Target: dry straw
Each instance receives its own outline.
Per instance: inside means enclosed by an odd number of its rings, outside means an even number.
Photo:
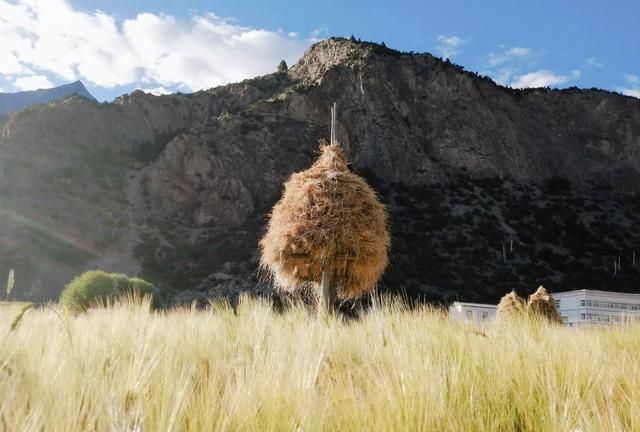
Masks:
[[[388,263],[387,252],[390,241],[387,229],[387,216],[385,207],[379,202],[374,191],[362,178],[349,171],[348,162],[340,145],[321,142],[320,155],[311,168],[292,175],[285,184],[283,196],[273,208],[266,233],[260,242],[261,256],[260,265],[273,279],[278,289],[287,292],[296,292],[305,288],[309,283],[320,284],[323,270],[330,271],[331,283],[339,299],[349,299],[358,297],[374,287]]]
[[[525,305],[524,301],[515,291],[511,291],[511,292],[502,297],[497,307],[497,318],[502,321],[512,319],[516,317],[522,316],[525,310]]]
[[[534,294],[530,295],[527,304],[527,311],[530,316],[546,319],[551,322],[559,323],[563,322],[556,308],[554,300],[544,287],[541,285]]]

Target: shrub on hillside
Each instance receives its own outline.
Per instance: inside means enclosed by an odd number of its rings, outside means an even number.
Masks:
[[[158,296],[158,289],[150,283],[140,278],[130,278],[126,275],[114,273],[110,273],[99,270],[92,271],[88,271],[73,279],[63,290],[60,297],[60,303],[64,306],[75,311],[82,311],[94,306],[104,305],[108,302],[124,296],[130,296],[137,297],[150,296],[152,300],[152,306],[157,306]]]

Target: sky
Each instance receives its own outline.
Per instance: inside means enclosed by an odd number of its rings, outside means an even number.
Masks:
[[[598,87],[640,98],[640,0],[540,0],[534,1],[511,0],[335,1],[277,0],[269,1],[247,0],[155,0],[0,0],[0,93],[43,88],[81,80],[98,100],[109,101],[122,94],[138,89],[157,94],[179,91],[192,92],[272,72],[283,58],[292,66],[312,43],[331,36],[354,36],[363,40],[383,42],[389,47],[405,51],[428,52],[490,77],[500,84],[516,88],[535,87]]]

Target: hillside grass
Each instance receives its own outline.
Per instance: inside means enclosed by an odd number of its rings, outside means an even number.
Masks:
[[[13,332],[8,332],[15,308],[0,307],[0,430],[17,431],[200,431],[211,430],[256,431],[400,431],[423,430],[480,431],[623,431],[640,430],[640,327],[578,330],[532,322],[517,322],[509,326],[489,326],[481,331],[471,324],[448,321],[443,314],[425,309],[409,310],[391,301],[351,322],[334,317],[319,319],[298,307],[279,315],[265,302],[243,299],[236,310],[221,304],[209,310],[182,309],[165,312],[150,312],[147,304],[128,303],[71,316],[54,305],[28,312]]]

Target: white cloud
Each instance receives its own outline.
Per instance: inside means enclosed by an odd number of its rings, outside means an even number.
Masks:
[[[519,47],[515,47],[513,48],[507,49],[500,53],[490,53],[487,55],[487,59],[486,63],[488,67],[493,68],[501,65],[510,61],[514,59],[528,57],[532,52],[531,48]]]
[[[14,3],[0,0],[0,74],[51,74],[64,80],[83,79],[95,85],[108,88],[140,82],[154,86],[153,88],[182,86],[192,90],[196,90],[236,81],[274,71],[280,60],[284,59],[289,63],[294,63],[312,41],[299,38],[296,34],[243,27],[229,19],[224,19],[210,13],[192,16],[190,20],[181,20],[172,16],[144,13],[122,21],[100,11],[85,12],[74,9],[67,0],[19,0]]]
[[[467,44],[465,40],[457,36],[452,36],[438,35],[437,38],[439,43],[436,48],[443,58],[452,58],[460,52],[460,47],[465,44]]]
[[[594,57],[588,57],[585,62],[586,66],[593,67],[601,69],[605,67],[606,66],[602,63],[597,61],[598,60]]]
[[[169,94],[174,93],[175,92],[170,89],[168,89],[164,87],[160,86],[161,87],[147,88],[139,88],[136,90],[140,90],[146,93],[149,93],[157,96]]]
[[[552,86],[563,84],[575,78],[579,78],[579,74],[574,71],[571,76],[556,74],[548,70],[540,70],[538,71],[529,73],[515,77],[510,85],[514,88],[532,88]]]
[[[500,45],[501,51],[497,52],[492,52],[486,55],[482,66],[484,69],[483,74],[492,77],[498,84],[506,86],[510,85],[514,78],[521,74],[521,70],[525,67],[531,68],[534,65],[541,54],[540,50],[536,50],[526,47],[509,47],[505,45]]]
[[[34,75],[32,76],[26,76],[17,78],[13,83],[14,87],[24,91],[34,90],[41,89],[50,88],[54,86],[45,75]]]
[[[499,84],[516,88],[552,87],[564,84],[570,81],[579,80],[589,67],[601,68],[605,67],[593,57],[586,59],[583,67],[572,69],[570,73],[560,74],[539,66],[541,58],[546,54],[546,49],[534,49],[526,47],[509,47],[505,45],[500,45],[501,51],[497,53],[493,52],[486,55],[483,66],[485,68],[483,73],[491,77]]]
[[[494,80],[499,84],[504,85],[508,85],[515,71],[511,68],[506,67],[498,70],[498,71],[494,76]]]
[[[490,77],[497,83],[504,86],[508,86],[513,76],[517,73],[517,69],[513,67],[508,66],[504,66],[497,69],[488,69],[480,70],[479,73],[486,76]]]
[[[640,84],[640,77],[636,75],[632,74],[626,74],[623,76],[628,83],[632,85],[636,84]]]
[[[632,74],[624,74],[623,77],[627,83],[628,87],[622,88],[616,89],[623,94],[629,96],[640,98],[640,76]]]
[[[531,49],[529,48],[519,47],[515,47],[506,51],[506,54],[515,57],[523,57],[527,56],[531,53]]]
[[[324,35],[328,34],[328,29],[325,25],[325,27],[316,28],[316,29],[312,31],[310,35],[310,39],[312,42],[316,42],[321,40],[323,36]]]
[[[624,95],[640,98],[640,88],[635,89],[631,88],[625,88],[621,89],[621,91]]]

